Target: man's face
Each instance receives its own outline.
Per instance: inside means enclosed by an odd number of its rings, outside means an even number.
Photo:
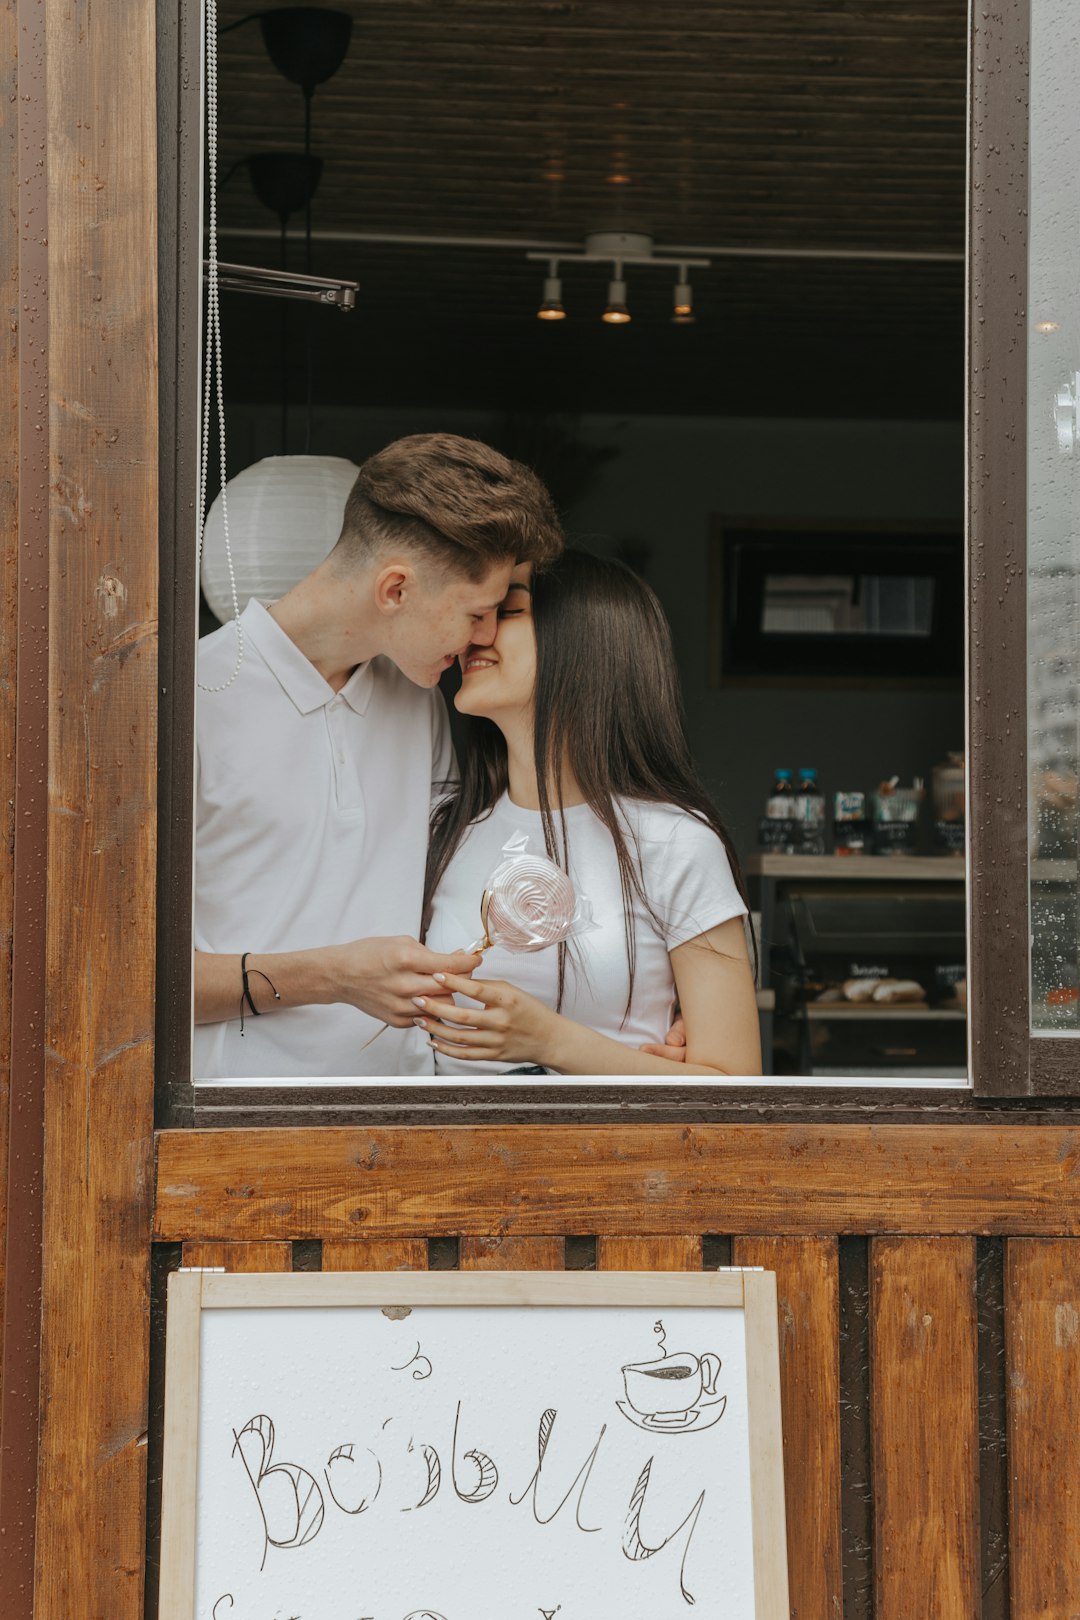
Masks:
[[[393,585],[388,595],[397,604],[389,619],[386,651],[402,672],[419,687],[434,687],[442,674],[467,647],[491,645],[497,629],[497,611],[507,591],[513,567],[513,562],[495,565],[479,583],[421,566],[401,570],[407,575],[395,597]]]

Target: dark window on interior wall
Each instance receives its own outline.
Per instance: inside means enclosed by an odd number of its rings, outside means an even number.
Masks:
[[[971,193],[969,611],[968,652],[971,870],[970,989],[973,1088],[978,1095],[1080,1094],[1080,1043],[1055,1034],[1033,1037],[1029,966],[1028,801],[1025,743],[1027,675],[1026,484],[1027,87],[1024,75],[1029,18],[1024,0],[995,13],[974,13]],[[195,625],[195,479],[200,258],[200,6],[196,0],[159,12],[162,594],[159,839],[158,1056],[162,1123],[178,1124],[199,1115],[232,1123],[357,1117],[372,1109],[380,1119],[447,1115],[461,1100],[394,1086],[344,1105],[341,1091],[193,1092],[190,1082],[191,794]],[[595,1106],[599,1091],[549,1096],[522,1116],[535,1120],[583,1105],[593,1120],[605,1117]],[[778,1106],[796,1096],[802,1109],[852,1104],[853,1096],[795,1087],[769,1096]],[[717,1106],[760,1105],[760,1092],[712,1094]],[[791,590],[777,585],[772,592],[771,624],[791,610]],[[475,1088],[469,1106],[489,1109],[504,1093]],[[680,1100],[670,1091],[657,1096],[656,1108],[670,1113]],[[908,645],[922,638],[916,603]],[[900,1092],[875,1088],[873,1100],[884,1105]],[[679,1094],[700,1107],[700,1091]],[[908,1094],[908,1107],[933,1100]],[[934,580],[931,569],[911,577]]]
[[[937,532],[916,525],[732,518],[714,519],[710,563],[710,679],[712,685],[785,685],[811,678],[815,685],[912,686],[959,684],[963,677],[964,605],[963,535]]]

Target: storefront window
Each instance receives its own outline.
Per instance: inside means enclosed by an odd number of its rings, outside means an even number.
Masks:
[[[1071,0],[1036,0],[1032,7],[1028,344],[1028,606],[1031,930],[1031,1024],[1035,1034],[1080,1034],[1078,1002],[1080,938],[1078,871],[1078,756],[1080,749],[1080,120],[1076,112],[1075,86],[1080,78],[1080,19]]]

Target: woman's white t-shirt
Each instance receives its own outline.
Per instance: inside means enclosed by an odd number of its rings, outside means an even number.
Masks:
[[[712,829],[676,806],[616,799],[632,859],[640,863],[642,885],[655,918],[635,894],[632,921],[636,950],[633,997],[624,1022],[629,984],[623,901],[615,846],[606,827],[585,804],[565,810],[569,850],[569,874],[579,895],[589,901],[594,928],[569,941],[562,1014],[632,1048],[662,1042],[671,1022],[676,995],[669,951],[747,910],[735,885],[724,845]],[[486,818],[471,824],[449,865],[435,897],[426,942],[437,953],[471,946],[482,934],[480,908],[483,892],[514,834],[527,833],[529,852],[545,853],[541,812],[519,808],[504,795]],[[494,945],[486,953],[475,977],[509,981],[554,1008],[557,998],[558,952],[556,947],[520,954]],[[436,1073],[464,1076],[506,1072],[516,1066],[507,1062],[466,1062],[435,1054]],[[458,997],[463,1008],[477,1005]]]

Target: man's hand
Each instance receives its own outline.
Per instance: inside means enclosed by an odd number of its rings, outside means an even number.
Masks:
[[[680,1013],[666,1036],[666,1044],[644,1046],[640,1049],[647,1054],[678,1063],[686,1062],[686,1038],[684,1021]]]
[[[249,988],[260,1015],[302,1006],[342,1003],[355,1006],[381,1023],[401,1028],[408,1027],[417,1015],[413,997],[445,998],[449,993],[432,977],[439,972],[471,974],[482,960],[479,952],[461,951],[446,955],[433,952],[407,936],[366,939],[290,952],[248,954]],[[201,1025],[240,1017],[243,988],[240,956],[196,951],[195,956],[195,1022]]]
[[[434,978],[435,973],[470,976],[482,959],[479,953],[462,951],[447,955],[433,952],[407,936],[358,940],[339,947],[327,947],[334,993],[326,999],[352,1004],[372,1017],[395,1028],[411,1027],[417,1016],[416,997],[446,997],[447,991]]]

